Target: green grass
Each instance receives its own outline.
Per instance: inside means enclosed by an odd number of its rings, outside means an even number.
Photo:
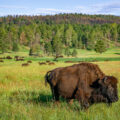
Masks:
[[[109,49],[105,52],[101,54],[97,53],[94,51],[93,50],[91,51],[86,50],[82,49],[77,49],[78,55],[77,57],[93,57],[91,56],[98,57],[119,57],[120,53],[120,48],[112,48],[110,49]],[[21,48],[20,51],[21,52],[12,52],[11,56],[12,54],[14,56],[15,55],[19,55],[26,56],[27,57],[29,53],[29,48],[23,49],[25,48]],[[4,55],[9,55],[9,53],[5,53]],[[2,55],[1,53],[0,57]]]
[[[53,101],[52,100],[51,92],[49,86],[45,87],[44,82],[44,76],[48,70],[55,69],[53,68],[64,66],[72,65],[74,63],[70,63],[56,62],[54,66],[44,65],[40,66],[37,61],[35,61],[27,67],[22,67],[20,64],[24,62],[16,62],[12,60],[7,60],[3,63],[0,63],[0,120],[115,120],[113,119],[118,120],[120,119],[120,113],[119,115],[120,107],[120,101],[119,101],[115,103],[111,106],[109,107],[105,104],[95,104],[85,111],[81,111],[79,103],[76,101],[71,105],[68,104],[65,100],[61,99],[61,103],[59,105],[55,105]],[[104,72],[108,75],[113,75],[117,77],[120,81],[120,61],[107,61],[103,62],[96,62]],[[120,92],[120,84],[119,82],[118,86],[119,94]]]
[[[44,76],[46,72],[57,67],[65,66],[69,66],[75,63],[64,63],[64,61],[94,61],[94,63],[98,64],[105,74],[109,75],[113,75],[117,77],[119,81],[120,79],[120,49],[113,49],[106,52],[101,55],[96,53],[92,51],[79,50],[79,54],[77,58],[59,58],[57,63],[55,61],[55,65],[51,66],[47,65],[40,65],[39,66],[38,61],[53,60],[53,58],[51,57],[45,57],[41,58],[37,57],[29,57],[28,55],[28,51],[12,53],[6,53],[0,56],[5,56],[9,55],[13,57],[16,55],[23,56],[25,56],[25,61],[17,61],[17,62],[13,60],[4,60],[4,63],[0,63],[0,120],[119,120],[120,118],[120,113],[119,115],[120,107],[120,101],[119,101],[115,103],[111,106],[109,107],[105,104],[95,104],[85,111],[81,111],[79,103],[76,101],[74,101],[74,104],[70,105],[64,100],[62,98],[59,105],[55,105],[53,101],[52,102],[52,97],[49,85],[45,88],[44,81]],[[28,60],[32,60],[34,62],[27,67],[22,67],[21,64]],[[120,98],[120,82],[118,85],[119,96]]]
[[[120,61],[120,48],[113,48],[115,49],[110,49],[107,51],[101,54],[97,53],[94,51],[80,50],[81,49],[76,50],[78,51],[78,54],[76,58],[72,57],[68,57],[64,56],[64,58],[59,58],[58,61],[72,61],[76,62],[77,61],[85,61],[89,62],[96,61]],[[29,54],[28,56],[29,52],[26,48],[24,51],[24,49],[20,52],[14,52],[10,53],[0,54],[0,58],[1,57],[9,55],[13,57],[17,55],[20,56],[24,56],[25,58],[25,60],[42,61],[50,60],[52,61],[55,59],[51,56],[37,57],[32,56],[34,57],[30,57]]]
[[[58,61],[70,61],[77,62],[82,61],[83,63],[83,61],[87,62],[91,62],[104,61],[120,61],[120,57],[116,57],[108,58],[104,57],[106,58],[102,57],[98,57],[94,58],[59,58]]]

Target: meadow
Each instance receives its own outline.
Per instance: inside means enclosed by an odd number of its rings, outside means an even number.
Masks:
[[[96,51],[90,51],[82,49],[76,49],[78,54],[76,55],[78,56],[74,57],[69,56],[69,57],[64,55],[64,58],[58,58],[57,60],[62,62],[65,61],[71,61],[75,62],[82,61],[90,62],[95,61],[120,61],[120,48],[112,48],[110,49],[109,49],[105,52],[101,54],[99,53],[94,52]],[[25,60],[41,61],[51,60],[52,62],[54,59],[54,57],[50,55],[50,56],[45,55],[44,53],[40,53],[40,54],[44,54],[44,56],[43,57],[35,56],[30,57],[29,54],[29,48],[24,48],[24,47],[20,49],[21,52],[4,53],[4,55],[2,54],[0,54],[0,57],[7,56],[9,55],[13,57],[17,55],[20,56],[24,56],[25,58]],[[71,50],[72,52],[72,49]]]
[[[55,65],[40,65],[39,66],[38,61],[40,61],[40,58],[29,58],[26,53],[27,52],[22,52],[18,55],[22,55],[26,57],[26,60],[33,59],[32,63],[28,66],[24,67],[21,66],[22,63],[25,63],[25,61],[6,60],[6,58],[3,63],[0,63],[0,120],[120,120],[120,101],[117,102],[112,104],[112,106],[109,106],[103,103],[97,104],[92,105],[89,109],[85,111],[79,109],[80,107],[79,103],[76,101],[71,105],[66,102],[65,100],[61,99],[61,101],[59,105],[55,105],[52,99],[52,97],[49,85],[45,86],[44,81],[44,76],[46,72],[57,67],[65,66],[69,66],[75,63],[64,63],[64,61],[55,62]],[[113,75],[117,77],[119,81],[120,79],[120,60],[116,61],[103,61],[93,62],[97,64],[98,64],[105,74],[109,75]],[[119,57],[120,52],[116,50],[117,51],[112,52],[108,51],[108,52],[102,55],[102,57]],[[92,56],[96,57],[100,57],[92,52],[91,51],[91,55],[87,53],[89,57],[88,58]],[[18,53],[7,53],[9,54],[4,54],[4,56],[10,55],[11,56],[17,55]],[[118,84],[119,98],[120,96],[120,83],[118,83]],[[81,57],[85,55],[83,51]],[[119,53],[117,54],[113,54],[115,53]],[[44,59],[45,60],[48,58]]]

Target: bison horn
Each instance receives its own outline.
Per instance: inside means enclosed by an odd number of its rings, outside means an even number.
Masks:
[[[103,80],[105,84],[106,82],[107,84],[107,79],[108,79],[106,75]]]

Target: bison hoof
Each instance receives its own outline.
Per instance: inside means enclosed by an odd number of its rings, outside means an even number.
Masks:
[[[59,105],[61,103],[59,101],[55,101],[55,105]]]
[[[90,105],[88,104],[90,103],[84,103],[83,106],[84,109],[88,109]]]
[[[72,98],[71,100],[67,102],[71,105],[73,104],[73,99]]]

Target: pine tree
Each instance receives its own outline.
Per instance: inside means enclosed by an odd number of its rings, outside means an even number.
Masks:
[[[73,30],[72,35],[72,47],[77,48],[78,48],[78,37],[77,33]]]
[[[27,41],[26,39],[25,32],[22,32],[20,35],[20,44],[22,45],[26,45]]]
[[[10,27],[10,31],[12,42],[12,50],[14,51],[18,51],[19,49],[18,45],[19,47],[18,35],[18,27],[14,25]]]
[[[33,54],[33,49],[31,47],[29,51],[29,56],[32,56]]]
[[[68,48],[65,48],[65,53],[64,54],[69,57],[71,54],[70,48],[66,47]]]
[[[72,34],[73,28],[70,24],[69,26],[65,33],[65,42],[66,46],[71,47],[72,45]]]
[[[72,56],[74,57],[78,56],[76,55],[78,54],[76,49],[74,49],[72,53]]]
[[[62,54],[63,46],[60,40],[56,39],[54,39],[53,42],[53,47],[55,55],[58,56]]]
[[[45,45],[45,50],[48,55],[49,55],[53,52],[51,43],[49,42],[48,41]]]
[[[106,47],[105,42],[102,40],[98,40],[96,43],[95,47],[95,51],[98,53],[102,53],[106,51],[107,50]]]
[[[58,56],[62,54],[63,46],[62,42],[61,38],[62,40],[61,34],[62,33],[58,30],[56,34],[53,39],[52,43],[53,45],[53,49],[56,56]]]
[[[12,50],[16,52],[19,51],[19,47],[17,43],[15,42],[13,42],[13,46]]]
[[[4,27],[1,27],[0,30],[0,49],[2,53],[6,52],[8,48],[8,44],[7,41],[8,43],[7,38],[7,34]]]
[[[95,39],[94,35],[95,37],[95,32],[93,31],[91,31],[88,36],[87,45],[87,50],[93,50],[95,45]]]

